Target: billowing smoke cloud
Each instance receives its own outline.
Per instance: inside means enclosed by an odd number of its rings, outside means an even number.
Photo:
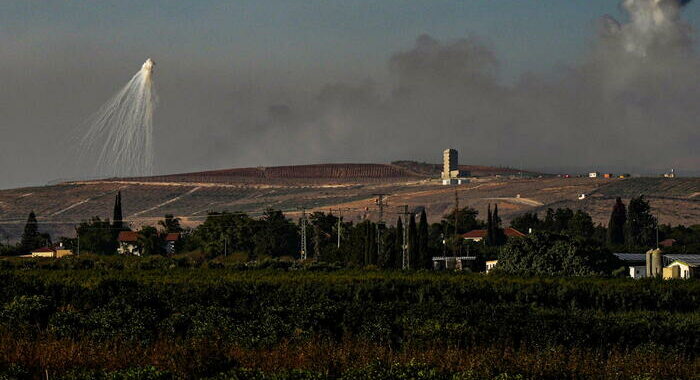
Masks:
[[[690,40],[690,34],[688,28],[678,20],[681,7],[690,2],[690,0],[679,2],[675,0],[624,0],[622,6],[630,15],[631,22],[626,25],[622,25],[612,18],[607,18],[607,32],[620,42],[626,51],[641,56],[645,56],[651,51],[667,50],[687,45]]]
[[[700,111],[694,104],[700,97],[698,58],[691,48],[691,29],[678,18],[682,4],[674,0],[626,0],[621,4],[631,17],[625,25],[609,17],[603,19],[603,29],[596,45],[582,64],[563,70],[552,78],[529,74],[513,85],[499,85],[497,57],[489,47],[475,38],[441,42],[427,35],[420,36],[412,49],[394,54],[389,61],[389,69],[396,83],[392,91],[384,96],[370,83],[329,85],[322,90],[311,110],[289,108],[285,120],[271,115],[262,138],[252,139],[242,156],[283,163],[289,156],[321,161],[366,160],[414,158],[436,161],[439,149],[449,146],[460,148],[462,161],[553,169],[598,167],[637,172],[651,172],[673,167],[691,170],[700,168],[696,147],[700,142],[697,125]]]
[[[301,83],[269,75],[242,78],[233,68],[223,65],[194,69],[178,57],[153,53],[161,65],[155,79],[161,103],[155,118],[156,172],[174,172],[229,167],[327,162],[385,162],[402,158],[438,162],[442,148],[457,147],[463,163],[506,165],[549,170],[584,170],[591,169],[652,173],[673,168],[682,174],[700,174],[698,121],[700,117],[700,59],[692,48],[693,31],[679,17],[685,0],[623,0],[622,9],[629,13],[629,21],[622,23],[608,16],[602,19],[598,38],[580,63],[548,75],[526,74],[510,85],[500,79],[499,60],[491,46],[475,36],[446,42],[427,35],[419,36],[411,48],[390,54],[386,68],[392,83],[361,78],[357,82]],[[66,57],[51,56],[50,72],[37,76],[43,61],[1,61],[0,86],[19,90],[0,93],[0,132],[14,125],[35,125],[12,132],[14,141],[37,142],[20,145],[7,139],[0,141],[0,164],[6,175],[0,179],[0,187],[82,175],[82,168],[69,160],[58,165],[53,157],[67,155],[68,147],[53,143],[93,111],[128,77],[134,63],[140,63],[146,54],[135,55],[121,67],[112,62],[126,61],[104,50],[94,57],[84,52],[94,51],[78,45],[62,49]],[[79,68],[70,63],[79,59],[93,64]],[[19,105],[15,98],[32,99]],[[94,92],[81,90],[93,86]]]

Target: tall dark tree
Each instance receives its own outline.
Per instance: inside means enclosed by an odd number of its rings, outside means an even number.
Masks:
[[[555,223],[555,213],[553,209],[549,207],[546,211],[545,217],[542,223],[541,229],[544,231],[552,231],[554,227]]]
[[[582,238],[589,239],[593,238],[595,231],[595,226],[593,222],[592,217],[587,213],[581,210],[577,210],[571,219],[568,224],[567,230],[567,234],[572,237]]]
[[[38,224],[34,211],[31,211],[26,222],[23,233],[21,237],[20,247],[23,252],[28,252],[37,248],[39,248],[48,243],[46,240],[46,236],[42,236],[39,231]]]
[[[491,233],[493,238],[492,242],[494,243],[491,245],[500,246],[505,244],[506,238],[503,228],[501,226],[502,221],[498,214],[498,204],[495,204],[493,213],[491,218],[492,220],[492,231]]]
[[[513,219],[510,224],[511,227],[523,233],[527,234],[532,230],[533,232],[538,231],[542,228],[543,221],[540,220],[537,213],[533,212],[528,212]]]
[[[121,191],[118,191],[115,200],[113,214],[113,225],[114,229],[118,231],[123,229],[124,226],[122,210],[122,202]]]
[[[429,227],[425,210],[423,209],[421,212],[418,227],[418,254],[421,268],[430,269],[432,265],[432,257],[429,246]]]
[[[626,208],[620,197],[617,197],[614,207],[613,207],[608,225],[607,238],[608,243],[612,245],[623,245],[625,242],[625,226],[627,218],[627,213]]]
[[[382,239],[381,246],[381,251],[379,252],[377,265],[384,269],[391,269],[395,268],[396,258],[396,254],[397,250],[395,245],[397,240],[396,233],[396,228],[392,226],[388,228],[384,227],[382,231],[381,239]]]
[[[442,223],[444,224],[443,233],[452,235],[455,234],[455,219],[457,219],[458,226],[456,233],[459,234],[463,234],[472,230],[480,228],[484,228],[484,223],[477,219],[478,211],[469,207],[465,207],[458,210],[453,209],[452,211],[447,214],[443,215]],[[457,214],[457,218],[455,218],[455,213]]]
[[[568,229],[571,221],[574,216],[574,211],[568,208],[557,208],[554,214],[554,223],[550,231],[561,234],[561,233],[565,233]]]
[[[298,227],[279,210],[267,209],[263,214],[262,218],[256,223],[256,229],[254,238],[255,246],[253,253],[255,257],[271,256],[272,257],[291,256],[296,254],[300,245],[299,231]]]
[[[626,223],[625,228],[625,239],[628,246],[633,247],[650,247],[654,246],[656,234],[656,226],[657,222],[656,218],[652,215],[649,203],[645,200],[643,195],[631,199],[628,206]]]
[[[376,225],[368,220],[364,227],[365,237],[364,252],[363,265],[376,265],[378,255],[377,250],[377,234]]]
[[[180,219],[175,217],[171,214],[166,214],[163,220],[158,221],[158,225],[162,227],[165,233],[179,233],[183,231],[183,229],[180,224]]]
[[[418,244],[417,227],[415,218],[415,214],[411,213],[409,219],[408,237],[409,253],[410,256],[409,260],[410,268],[413,269],[420,268],[420,262],[418,254]]]
[[[314,257],[318,260],[326,260],[324,255],[333,249],[337,247],[337,231],[338,218],[332,214],[328,214],[321,212],[315,212],[310,215],[309,219],[313,232],[312,238]]]
[[[367,245],[368,243],[368,236],[367,231],[370,223],[367,219],[351,227],[349,230],[349,237],[347,242],[341,244],[345,253],[346,261],[350,264],[358,266],[362,266],[365,265]]]
[[[92,219],[81,223],[76,229],[76,234],[79,240],[76,243],[76,249],[79,244],[80,252],[89,252],[97,254],[115,254],[118,245],[112,229],[112,225],[108,219],[103,221],[98,217],[93,217]]]
[[[494,245],[494,241],[495,237],[493,231],[493,215],[491,211],[491,207],[489,203],[488,207],[487,212],[486,237],[485,244],[490,246]]]
[[[394,267],[398,269],[402,268],[403,260],[404,231],[404,226],[401,217],[398,217],[396,227],[397,231],[396,236],[396,242],[395,246],[398,253],[395,255],[395,259]]]
[[[138,232],[138,242],[142,249],[141,254],[144,255],[153,255],[160,254],[164,253],[163,245],[163,236],[159,234],[157,228],[150,226],[143,226]]]

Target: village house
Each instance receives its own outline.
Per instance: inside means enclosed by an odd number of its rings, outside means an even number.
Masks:
[[[676,239],[668,238],[670,239],[661,240],[663,241],[659,242],[659,246],[665,248],[671,247],[676,243]]]
[[[31,257],[35,258],[37,257],[56,258],[60,258],[74,254],[71,250],[65,248],[62,243],[54,248],[48,246],[32,250],[31,254],[23,257]]]
[[[139,234],[133,231],[121,231],[118,236],[117,240],[119,245],[117,249],[117,253],[123,255],[130,255],[141,256],[142,249],[139,243]]]
[[[628,272],[630,278],[637,279],[647,277],[646,255],[643,253],[614,253],[615,256],[622,261],[627,268]]]
[[[686,257],[684,258],[675,260],[665,267],[663,271],[663,279],[688,279],[698,277],[698,269],[700,266],[700,257]]]
[[[176,245],[177,241],[181,238],[179,233],[167,233],[164,238],[164,250],[168,255],[172,255],[175,253],[176,249]]]
[[[487,236],[489,232],[485,229],[476,229],[478,230],[473,230],[466,233],[462,235],[465,240],[469,240],[477,242],[482,242]],[[504,233],[507,238],[522,237],[526,236],[525,234],[511,227],[509,227],[504,229]]]
[[[698,276],[700,264],[700,255],[688,254],[662,254],[661,250],[651,250],[646,253],[615,253],[615,256],[623,262],[628,269],[630,277],[636,279],[648,277],[661,277],[665,279],[685,279],[694,278]]]

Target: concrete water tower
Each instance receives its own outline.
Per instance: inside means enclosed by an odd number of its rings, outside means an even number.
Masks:
[[[443,168],[441,176],[443,185],[445,185],[466,183],[468,180],[462,177],[470,176],[468,172],[460,171],[458,163],[458,153],[456,149],[449,148],[443,151]]]

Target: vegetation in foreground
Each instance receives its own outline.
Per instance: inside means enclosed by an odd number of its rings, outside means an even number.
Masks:
[[[302,265],[296,262],[267,261],[254,267],[225,260],[204,260],[200,257],[152,258],[143,259],[96,256],[55,260],[8,260],[0,272],[0,372],[7,378],[37,378],[49,373],[51,378],[209,378],[229,379],[288,378],[496,379],[625,378],[695,378],[700,368],[700,281],[674,281],[589,278],[508,277],[477,274],[336,269],[323,263]]]

